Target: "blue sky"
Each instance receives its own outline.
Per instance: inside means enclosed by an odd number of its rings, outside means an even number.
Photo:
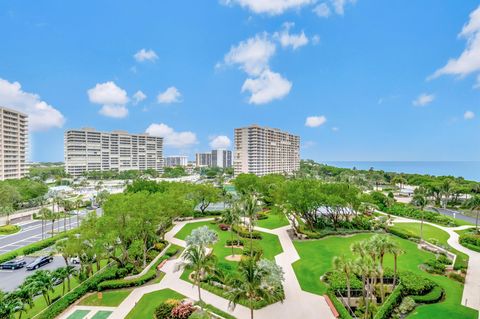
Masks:
[[[302,157],[320,160],[480,160],[480,82],[480,10],[478,1],[438,0],[413,1],[327,0],[115,1],[21,1],[5,0],[0,3],[0,104],[25,111],[31,115],[31,159],[35,161],[63,161],[63,131],[70,128],[93,127],[105,131],[121,129],[137,133],[148,131],[166,138],[165,154],[190,154],[215,146],[228,146],[229,140],[233,141],[233,128],[255,123],[286,130],[302,136]]]

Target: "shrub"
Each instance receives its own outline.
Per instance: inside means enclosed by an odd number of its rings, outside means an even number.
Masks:
[[[154,245],[154,249],[157,251],[161,251],[165,248],[166,244],[162,242],[158,242],[160,243],[155,243]]]
[[[394,311],[399,317],[405,317],[403,316],[410,312],[415,308],[416,304],[413,298],[411,297],[405,297],[400,304]]]
[[[226,224],[222,223],[218,225],[219,227],[222,231],[226,231],[229,230],[230,226]]]
[[[437,274],[444,274],[445,270],[445,264],[444,264],[440,262],[436,259],[437,260],[430,260],[425,263],[426,268],[425,270],[430,273]]]
[[[211,318],[209,314],[207,312],[200,310],[198,310],[194,312],[187,318],[190,319],[209,319]]]
[[[172,319],[188,319],[190,316],[195,310],[195,309],[192,304],[193,303],[181,303],[176,306],[172,309],[171,314]]]
[[[465,283],[465,277],[461,274],[454,272],[449,272],[448,275],[448,277],[452,279],[461,283]]]
[[[427,278],[418,275],[411,272],[406,271],[400,273],[400,279],[403,287],[402,292],[403,296],[410,295],[423,295],[432,290],[432,288],[437,285],[431,280]]]
[[[395,308],[401,302],[402,298],[402,290],[405,288],[401,286],[403,285],[399,285],[395,287],[395,288],[378,310],[374,317],[374,319],[385,319],[390,318],[390,316],[393,312]]]
[[[449,259],[449,258],[442,254],[439,254],[437,258],[437,262],[438,262],[445,265],[451,265],[452,262],[453,261]]]
[[[263,249],[259,247],[253,246],[252,248],[253,252],[253,256],[258,255],[260,256],[263,255]],[[244,248],[244,251],[243,249],[242,253],[244,256],[249,256],[251,255],[250,251],[250,247],[251,246],[247,245],[249,247]]]
[[[385,207],[384,211],[389,214],[416,219],[421,219],[422,215],[425,221],[427,221],[446,226],[459,226],[457,221],[453,218],[448,216],[443,215],[437,212],[427,211],[422,212],[414,206],[400,203],[396,203],[390,207]]]
[[[263,220],[268,219],[268,215],[264,213],[258,213],[256,216],[257,220]]]
[[[459,241],[462,245],[470,249],[475,251],[480,252],[480,235],[469,233],[465,233],[460,236]]]
[[[331,290],[330,290],[326,293],[328,297],[329,297],[338,313],[339,313],[341,319],[352,319],[352,317],[348,311],[345,307],[337,298]]]
[[[346,294],[347,289],[346,280],[346,273],[338,271],[334,271],[329,273],[325,275],[324,279],[329,285],[331,289],[335,292],[339,291],[343,294]],[[363,287],[361,280],[356,276],[352,274],[350,277],[350,283],[351,289],[362,289]]]
[[[154,315],[156,319],[169,319],[171,318],[172,310],[179,304],[179,300],[169,299],[159,304],[155,310]]]
[[[245,227],[241,226],[235,226],[232,228],[234,232],[235,232],[241,237],[246,238],[250,238],[251,235],[252,237],[254,239],[262,239],[262,236],[260,232],[256,231],[252,231],[252,232],[250,235],[250,232]]]
[[[240,239],[234,239],[232,240],[230,239],[226,241],[226,246],[244,246],[245,243],[244,240]]]
[[[436,285],[431,291],[424,295],[412,295],[411,298],[417,303],[424,303],[426,304],[435,303],[441,300],[443,296],[444,292],[443,288],[437,285]]]
[[[19,231],[20,230],[20,226],[16,225],[2,225],[4,226],[0,226],[0,235],[6,235],[15,233]]]

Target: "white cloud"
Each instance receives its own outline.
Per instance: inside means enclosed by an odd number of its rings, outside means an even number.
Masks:
[[[268,68],[269,60],[274,54],[276,50],[275,44],[269,40],[267,34],[264,33],[240,42],[237,46],[232,46],[229,52],[225,55],[224,60],[225,64],[230,65],[239,65],[242,70],[251,75],[257,75]]]
[[[330,0],[332,1],[332,5],[334,9],[335,12],[339,15],[343,15],[345,10],[345,6],[349,3],[354,4],[356,3],[356,0]]]
[[[210,147],[213,149],[225,149],[231,146],[231,141],[227,136],[221,135],[213,138],[210,143]]]
[[[56,127],[58,128],[63,126],[65,119],[61,112],[41,99],[39,95],[23,91],[20,82],[10,82],[0,78],[0,105],[22,112],[28,115],[29,128],[33,131],[44,131]]]
[[[434,101],[435,97],[435,95],[433,94],[421,93],[416,99],[412,101],[412,104],[415,106],[425,106],[429,104]]]
[[[434,72],[434,74],[429,77],[429,79],[438,77],[444,75],[452,75],[465,76],[472,73],[480,72],[480,5],[477,9],[471,12],[469,22],[464,25],[459,37],[465,38],[468,41],[465,49],[458,58],[449,60],[446,65]]]
[[[128,114],[128,110],[125,106],[111,105],[103,105],[99,112],[101,114],[108,117],[117,118],[123,118],[127,116]]]
[[[124,106],[128,103],[129,99],[126,91],[119,87],[113,82],[109,81],[104,83],[97,83],[95,87],[88,90],[87,93],[89,97],[90,102],[93,103],[102,105],[100,112],[100,114],[110,117],[117,118],[122,118],[128,116],[128,109]]]
[[[312,38],[312,44],[315,45],[319,44],[320,42],[320,36],[318,35],[314,35]]]
[[[147,96],[140,90],[138,90],[133,96],[133,102],[135,105],[141,102],[147,98]]]
[[[147,133],[153,136],[158,136],[164,138],[164,145],[175,148],[187,148],[193,145],[198,143],[197,139],[196,134],[190,131],[176,132],[174,129],[163,123],[158,124],[153,122],[146,130],[146,134]]]
[[[338,132],[340,129],[337,127],[332,127],[332,131],[334,132]]]
[[[134,56],[135,60],[139,62],[149,61],[152,62],[156,61],[158,58],[157,54],[153,50],[149,49],[150,50],[142,49],[135,53]]]
[[[294,23],[289,22],[285,22],[283,26],[283,30],[274,34],[274,38],[278,39],[282,47],[287,47],[291,46],[294,50],[300,47],[308,44],[309,40],[303,30],[301,33],[295,34],[290,34],[290,30],[294,25]]]
[[[329,5],[328,7],[327,3],[322,3],[314,7],[313,12],[319,16],[320,17],[328,18],[331,14],[331,11]]]
[[[311,116],[307,117],[305,122],[305,126],[310,127],[318,127],[326,123],[327,121],[326,117],[322,115],[323,116]]]
[[[292,9],[298,9],[304,6],[309,4],[314,3],[314,0],[221,0],[221,2],[227,5],[234,4],[240,5],[241,7],[245,8],[245,7],[255,13],[266,13],[272,15],[276,15],[281,14],[286,11]]]
[[[278,73],[273,72],[269,70],[264,70],[258,77],[246,79],[242,87],[242,92],[249,91],[251,94],[249,101],[250,104],[263,104],[268,103],[276,99],[280,99],[286,96],[290,91],[292,86],[291,82],[284,78]]]
[[[464,119],[466,120],[470,120],[474,119],[475,115],[474,112],[470,111],[466,111],[464,114]]]
[[[172,87],[167,88],[164,92],[158,94],[157,98],[157,102],[163,104],[176,103],[181,102],[181,94],[177,88],[172,86]]]

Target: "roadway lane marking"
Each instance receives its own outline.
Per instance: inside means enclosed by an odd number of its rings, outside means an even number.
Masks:
[[[0,270],[0,273],[13,273],[13,271],[11,270]]]

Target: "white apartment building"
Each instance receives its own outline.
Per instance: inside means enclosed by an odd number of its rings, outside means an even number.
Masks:
[[[151,136],[148,134],[130,134],[124,131],[100,132],[90,128],[86,128],[78,130],[69,130],[65,132],[64,141],[65,165],[66,172],[75,177],[81,176],[84,172],[95,171],[106,171],[110,170],[114,171],[137,170],[155,169],[159,172],[163,172],[163,138]]]
[[[228,150],[223,149],[219,149],[217,150],[212,150],[211,155],[212,163],[212,167],[216,167],[227,168],[232,167],[232,152]]]
[[[28,138],[28,117],[26,114],[10,109],[4,107],[0,107],[0,180],[24,178],[27,175],[28,171],[26,163]]]
[[[196,167],[211,167],[212,165],[212,153],[196,153],[196,162],[195,160]]]
[[[186,167],[188,164],[188,157],[186,156],[168,156],[164,158],[164,163],[166,167],[174,167],[179,166]]]
[[[300,137],[274,128],[262,127],[255,125],[242,128],[236,128],[234,134],[234,139],[235,147],[233,163],[234,163],[234,174],[237,175],[243,173],[252,173],[261,176],[272,173],[289,174],[299,169],[300,163]]]

